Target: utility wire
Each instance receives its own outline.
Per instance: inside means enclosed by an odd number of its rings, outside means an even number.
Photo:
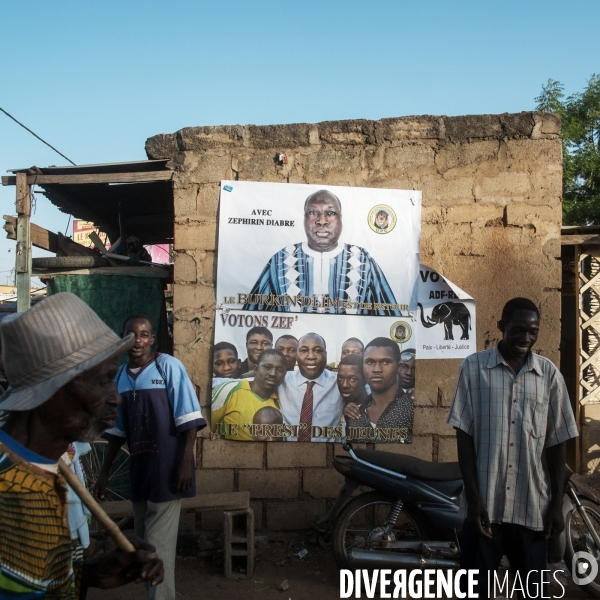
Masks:
[[[62,157],[64,158],[73,165],[76,166],[76,164],[46,141],[36,134],[30,129],[20,122],[14,117],[2,108],[0,106],[0,110],[19,125],[29,132],[35,137],[56,152]]]

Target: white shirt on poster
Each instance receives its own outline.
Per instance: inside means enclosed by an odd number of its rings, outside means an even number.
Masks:
[[[302,405],[308,382],[314,380],[313,393],[313,411],[312,422],[313,426],[339,426],[344,404],[337,386],[337,377],[334,372],[326,370],[317,378],[312,380],[305,377],[297,370],[286,374],[284,382],[278,389],[278,395],[285,424],[299,425]],[[311,441],[334,441],[334,438],[311,438]],[[297,437],[287,437],[286,441],[297,441]]]

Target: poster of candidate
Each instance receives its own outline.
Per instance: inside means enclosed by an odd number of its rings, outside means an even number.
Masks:
[[[415,285],[418,276],[421,208],[421,192],[413,191],[310,185],[230,181],[221,182],[217,290],[217,302],[227,308],[274,312],[295,312],[358,315],[398,316],[416,307]]]
[[[411,311],[416,311],[420,236],[421,192],[410,190],[369,189],[332,186],[225,181],[221,183],[212,409],[212,431],[224,439],[247,441],[338,441],[344,438],[381,443],[411,443],[414,412],[414,391],[416,348],[415,325]]]
[[[420,275],[418,283],[418,315],[416,336],[418,340],[418,349],[419,359],[441,359],[464,358],[476,352],[476,325],[475,300],[456,285],[444,278],[435,270],[425,265],[420,265]]]
[[[409,317],[339,316],[335,317],[306,313],[288,315],[257,313],[253,311],[219,311],[216,317],[213,369],[212,431],[225,439],[247,441],[339,441],[346,437],[355,441],[411,443],[414,412],[415,358],[414,321]],[[383,392],[396,389],[396,396],[383,413],[374,418],[368,410],[369,392]],[[311,419],[304,414],[310,400]],[[242,375],[249,372],[252,377],[241,379]]]

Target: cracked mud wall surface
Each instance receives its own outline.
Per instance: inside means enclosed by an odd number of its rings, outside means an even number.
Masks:
[[[147,157],[170,159],[174,169],[175,225],[174,354],[182,360],[199,391],[204,409],[208,412],[215,305],[217,218],[220,180],[225,179],[423,190],[421,262],[432,267],[477,299],[477,349],[493,347],[500,338],[496,325],[504,302],[515,296],[527,296],[540,306],[542,321],[537,351],[557,363],[560,334],[560,244],[562,173],[560,122],[554,114],[529,112],[512,114],[453,117],[421,116],[389,119],[338,121],[310,124],[192,127],[150,138],[146,144]],[[226,490],[247,489],[263,490],[262,509],[268,528],[281,525],[274,502],[295,502],[300,515],[297,524],[306,525],[314,514],[321,514],[337,491],[338,474],[330,468],[333,454],[342,450],[329,444],[312,444],[302,449],[286,443],[248,444],[204,440],[199,446],[199,480],[211,476],[214,483],[222,472]],[[457,460],[453,430],[444,424],[460,360],[418,361],[414,444],[389,447],[385,450],[408,453],[429,460]],[[281,469],[292,469],[298,475],[287,478],[285,498],[267,495],[282,487],[268,484],[281,480]],[[278,165],[274,157],[282,151],[289,158],[286,165]]]

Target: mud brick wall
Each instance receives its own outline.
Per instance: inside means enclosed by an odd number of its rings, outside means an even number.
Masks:
[[[528,296],[541,307],[542,325],[537,350],[557,363],[560,332],[560,289],[561,162],[560,123],[554,115],[529,112],[516,114],[445,117],[429,116],[266,126],[192,127],[150,138],[145,145],[149,159],[168,158],[174,169],[175,227],[174,346],[199,391],[204,410],[209,413],[215,293],[219,182],[223,179],[409,189],[423,190],[421,262],[434,268],[477,299],[477,349],[490,348],[500,337],[496,326],[504,302],[514,296]],[[273,530],[309,528],[317,515],[323,515],[340,487],[341,479],[331,465],[334,454],[344,452],[338,444],[244,443],[203,439],[198,445],[198,481],[200,493],[251,490],[258,525]],[[453,430],[445,423],[460,360],[417,362],[415,433],[413,445],[388,445],[384,449],[436,461],[456,460]],[[286,165],[277,165],[275,156],[282,151],[289,157]],[[202,525],[207,528],[215,520],[204,514]]]

